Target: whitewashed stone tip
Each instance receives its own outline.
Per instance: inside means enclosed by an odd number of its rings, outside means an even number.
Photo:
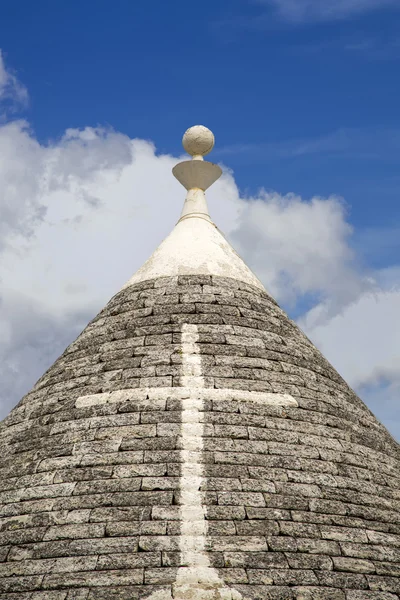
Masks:
[[[185,150],[195,160],[203,160],[203,157],[213,149],[215,141],[214,134],[206,127],[201,125],[197,125],[187,129],[183,136],[182,143]]]
[[[135,273],[123,287],[128,287],[138,282],[160,277],[187,275],[210,275],[234,278],[264,290],[264,286],[250,270],[213,223],[209,213],[205,193],[223,174],[220,166],[203,159],[204,155],[211,151],[214,145],[214,135],[210,130],[200,124],[188,129],[183,136],[183,146],[193,159],[180,162],[173,167],[172,171],[174,176],[187,191],[186,197],[179,221],[173,230],[141,268]]]

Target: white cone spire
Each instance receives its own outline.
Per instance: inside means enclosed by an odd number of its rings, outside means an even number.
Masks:
[[[192,156],[192,160],[180,162],[173,169],[173,174],[186,189],[187,193],[180,219],[171,233],[161,244],[153,254],[127,283],[124,287],[143,281],[160,277],[183,275],[211,275],[231,277],[264,289],[261,283],[233,249],[212,221],[208,211],[205,192],[223,173],[218,165],[205,161],[203,157],[211,151],[214,145],[214,134],[204,126],[198,125],[187,129],[182,140],[185,150]]]

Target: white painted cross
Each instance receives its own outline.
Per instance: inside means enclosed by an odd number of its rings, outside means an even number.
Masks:
[[[205,482],[203,461],[204,433],[204,400],[236,400],[264,405],[287,406],[297,406],[296,400],[287,394],[252,392],[230,389],[218,389],[206,388],[202,371],[200,349],[197,343],[199,338],[197,325],[184,324],[182,328],[182,387],[128,389],[79,397],[76,402],[76,407],[80,407],[131,400],[143,400],[147,398],[155,402],[168,398],[180,399],[182,403],[181,451],[180,500],[180,517],[181,529],[179,539],[182,566],[178,568],[176,581],[172,588],[172,596],[166,596],[164,592],[156,592],[149,596],[149,600],[240,600],[242,595],[226,586],[210,563],[206,549],[207,531],[206,508],[203,503],[201,488]]]
[[[182,400],[182,447],[181,451],[182,465],[180,484],[181,498],[181,507],[180,511],[181,527],[180,540],[181,564],[185,565],[178,570],[176,582],[173,586],[173,598],[177,600],[238,600],[243,597],[237,592],[228,588],[220,578],[216,570],[212,568],[206,550],[207,524],[206,517],[206,508],[203,504],[201,488],[204,481],[204,468],[202,460],[202,454],[204,442],[204,401],[196,390],[205,389],[204,377],[202,376],[201,359],[197,342],[199,337],[197,325],[184,324],[182,330],[182,384],[191,390],[189,397]]]

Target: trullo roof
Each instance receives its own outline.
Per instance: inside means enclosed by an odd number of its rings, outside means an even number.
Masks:
[[[209,217],[203,191],[219,177],[220,168],[202,159],[214,143],[211,132],[199,126],[185,133],[184,142],[193,159],[176,166],[173,173],[189,189],[182,216],[174,230],[149,260],[88,326],[1,424],[0,495],[0,599],[9,600],[269,600],[395,600],[400,592],[400,452],[395,441],[294,323],[283,312],[217,229]]]

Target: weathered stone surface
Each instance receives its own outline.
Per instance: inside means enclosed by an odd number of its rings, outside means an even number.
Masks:
[[[182,472],[186,463],[184,431],[191,433],[193,472],[201,465],[202,475],[198,491],[205,509],[205,553],[224,585],[251,600],[393,600],[400,595],[400,452],[397,444],[321,355],[264,291],[228,278],[190,275],[139,283],[118,293],[0,425],[0,598],[10,600],[137,600],[157,592],[168,600],[180,567],[188,566],[182,547]],[[219,398],[204,396],[202,407],[188,430],[182,398],[169,391],[184,387],[184,326],[197,326],[196,354],[205,389],[219,390]],[[244,393],[252,391],[290,394],[298,405],[280,406],[250,402]],[[244,396],[226,396],[226,390],[236,390]],[[195,434],[200,423],[202,446]]]

